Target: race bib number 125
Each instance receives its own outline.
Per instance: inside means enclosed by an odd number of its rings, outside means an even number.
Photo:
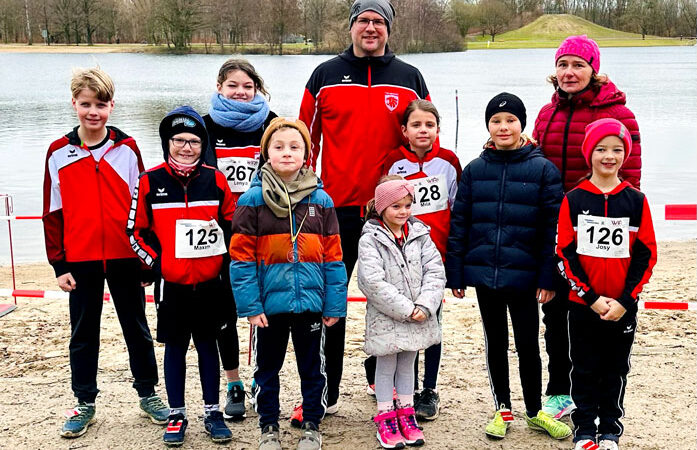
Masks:
[[[175,258],[197,258],[220,255],[226,252],[223,233],[216,220],[212,219],[210,221],[198,220],[180,219],[176,221],[175,232]]]
[[[585,215],[578,215],[577,238],[577,253],[588,256],[607,258],[626,258],[630,256],[629,251],[629,218],[615,218]]]

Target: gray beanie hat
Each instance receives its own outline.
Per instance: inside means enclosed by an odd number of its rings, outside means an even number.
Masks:
[[[360,14],[366,11],[372,11],[382,16],[386,22],[388,35],[391,31],[391,27],[395,14],[394,8],[388,0],[355,0],[350,9],[349,30]]]

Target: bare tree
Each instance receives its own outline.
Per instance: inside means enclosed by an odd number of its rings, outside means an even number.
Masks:
[[[482,0],[479,4],[478,8],[479,14],[479,21],[485,32],[490,35],[493,43],[495,40],[495,36],[505,30],[511,20],[512,14],[508,8],[499,0]]]
[[[182,52],[188,50],[192,38],[193,32],[199,28],[202,22],[201,18],[200,3],[186,0],[160,0],[157,5],[158,16],[163,28],[168,44],[172,44],[176,52]]]
[[[263,0],[261,3],[264,11],[266,11],[265,18],[261,25],[266,42],[270,45],[272,49],[278,48],[278,55],[283,55],[283,44],[285,39],[298,30],[300,22],[301,14],[296,0]]]
[[[453,0],[450,5],[450,13],[457,27],[459,33],[462,38],[466,38],[470,28],[475,25],[478,21],[477,8],[475,4],[467,3],[463,0]]]

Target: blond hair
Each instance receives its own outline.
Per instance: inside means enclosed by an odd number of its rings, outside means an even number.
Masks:
[[[366,206],[365,215],[365,221],[372,219],[381,219],[381,215],[377,213],[375,205],[375,198],[369,200]],[[377,186],[388,181],[400,180],[404,179],[401,175],[392,174],[390,175],[384,175],[378,180]]]
[[[113,81],[109,75],[98,67],[84,69],[80,68],[74,69],[71,81],[70,87],[73,98],[77,98],[80,93],[83,89],[89,89],[94,92],[96,96],[100,101],[107,102],[113,100],[115,89]]]

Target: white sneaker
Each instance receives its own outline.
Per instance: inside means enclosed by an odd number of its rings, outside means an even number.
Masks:
[[[366,393],[371,396],[375,397],[375,386],[373,383],[372,385],[368,385],[366,389]]]
[[[338,413],[339,409],[339,407],[338,402],[334,404],[327,407],[324,414],[331,415]]]
[[[604,439],[599,441],[599,449],[602,450],[619,450],[619,446],[618,446],[617,442],[614,441],[609,439]]]
[[[574,450],[599,450],[600,448],[596,443],[589,439],[583,439],[585,440],[577,441],[575,444]]]

